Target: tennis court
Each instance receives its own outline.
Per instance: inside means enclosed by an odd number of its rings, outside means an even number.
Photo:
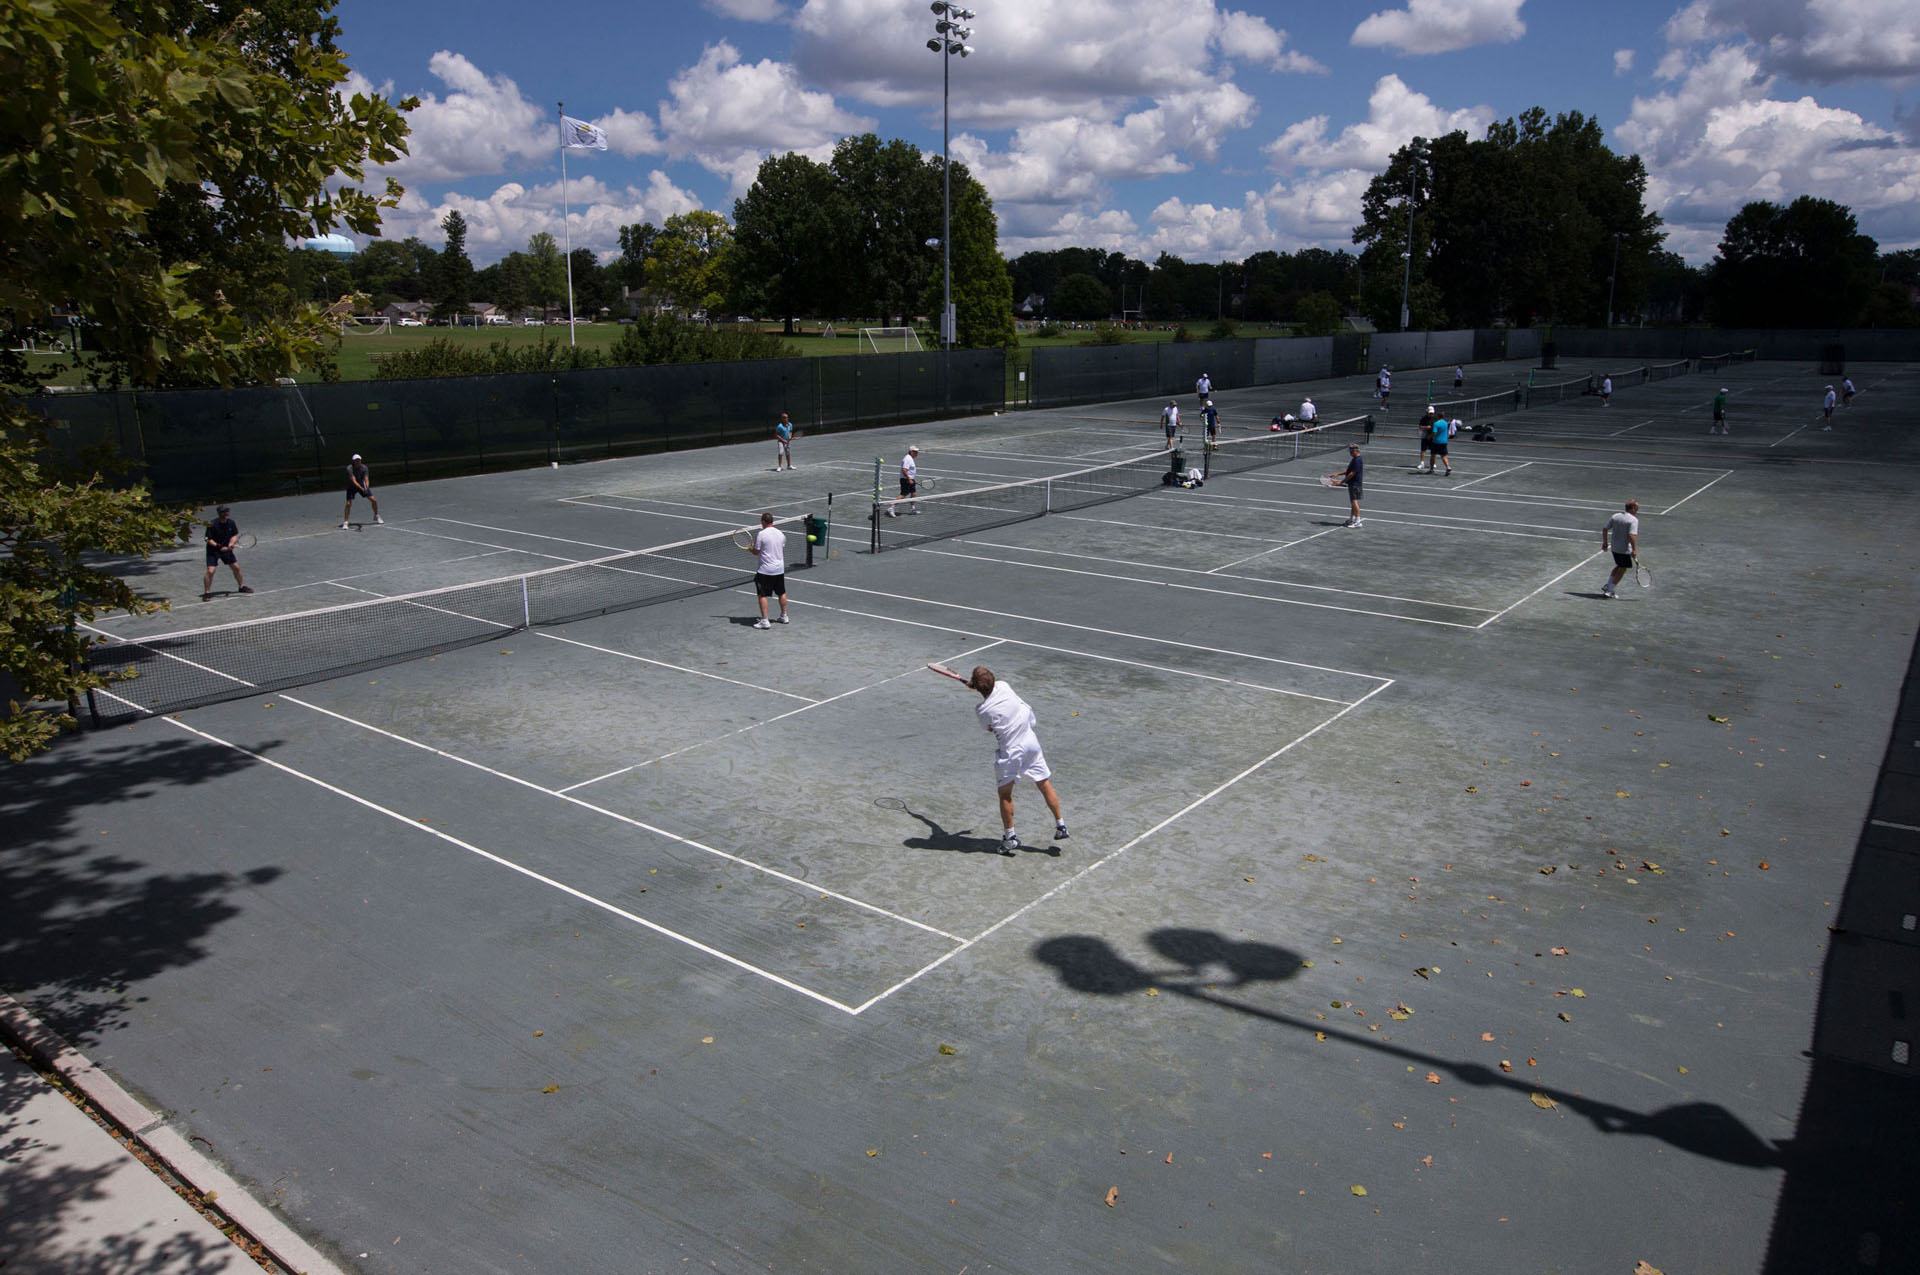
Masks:
[[[146,675],[116,690],[110,721],[28,765],[4,804],[5,985],[350,1271],[1616,1269],[1760,1271],[1777,1252],[1823,962],[1916,635],[1915,367],[1854,368],[1862,394],[1832,433],[1818,426],[1819,379],[1804,365],[1741,363],[1488,413],[1497,441],[1454,440],[1452,478],[1416,472],[1414,375],[1382,413],[1362,377],[1312,384],[1327,446],[1274,442],[1266,421],[1298,406],[1302,386],[1221,390],[1222,449],[1303,446],[1300,459],[1219,470],[1199,489],[1167,487],[1157,399],[800,439],[793,473],[772,472],[773,443],[379,488],[384,523],[341,531],[336,494],[236,506],[252,594],[200,602],[198,549],[143,564],[137,580],[175,610],[102,626]],[[986,664],[1033,704],[1072,835],[1061,842],[1030,784],[1014,795],[1023,852],[1004,858],[978,696],[926,670]],[[728,539],[765,509],[786,521],[793,624],[756,631],[750,558]],[[1634,497],[1654,586],[1601,600],[1600,525]],[[1341,466],[1350,435],[1368,459],[1362,527],[1318,477]],[[936,485],[921,514],[884,517],[907,444]],[[1470,394],[1525,384],[1529,366],[1473,366]],[[1889,1028],[1878,1000],[1848,1021],[1869,1053]],[[1726,384],[1733,434],[1707,437],[1707,402]],[[806,517],[832,518],[806,567]]]

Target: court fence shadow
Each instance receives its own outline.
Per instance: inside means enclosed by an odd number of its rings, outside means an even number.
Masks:
[[[1810,1071],[1769,1241],[1764,1273],[1920,1271],[1920,1059],[1916,1059],[1912,999],[1920,995],[1920,940],[1912,926],[1920,905],[1920,792],[1920,641],[1916,641],[1874,797],[1860,834],[1825,959],[1813,1032]]]
[[[1781,1166],[1787,1148],[1762,1140],[1727,1109],[1711,1103],[1683,1103],[1646,1113],[1507,1075],[1479,1063],[1442,1057],[1314,1020],[1254,1005],[1227,994],[1230,989],[1256,983],[1290,981],[1303,967],[1300,955],[1278,945],[1230,939],[1209,930],[1167,927],[1147,934],[1148,945],[1175,968],[1156,971],[1141,967],[1116,952],[1106,940],[1086,934],[1047,938],[1033,948],[1034,958],[1053,969],[1065,987],[1084,994],[1118,996],[1154,989],[1298,1032],[1317,1034],[1452,1076],[1455,1080],[1483,1088],[1505,1090],[1524,1100],[1539,1092],[1588,1120],[1602,1133],[1653,1137],[1676,1148],[1726,1163],[1756,1168]],[[1228,978],[1209,977],[1212,967],[1224,968]]]

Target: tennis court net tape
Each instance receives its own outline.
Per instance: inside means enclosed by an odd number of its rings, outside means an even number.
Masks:
[[[313,683],[438,654],[534,627],[557,625],[751,583],[757,560],[734,543],[730,531],[474,583],[369,599],[220,626],[132,636],[110,634],[89,652],[88,666],[96,671],[132,669],[134,676],[95,696],[96,724],[110,724]],[[804,515],[776,520],[775,527],[804,536]]]
[[[1450,419],[1473,420],[1520,411],[1525,405],[1524,389],[1517,388],[1496,394],[1460,400],[1430,403],[1431,410]]]
[[[1373,423],[1371,416],[1363,415],[1302,430],[1273,432],[1246,439],[1224,441],[1206,454],[1204,473],[1207,478],[1259,469],[1303,458],[1345,451],[1350,443],[1364,443],[1371,435]]]
[[[1755,360],[1755,351],[1751,350],[1732,352],[1710,356],[1702,356],[1696,360],[1699,371],[1715,371],[1731,364],[1751,362]]]

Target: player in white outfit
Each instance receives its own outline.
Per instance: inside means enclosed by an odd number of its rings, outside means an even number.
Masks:
[[[975,709],[982,726],[994,735],[996,743],[994,769],[1004,833],[1000,853],[1010,856],[1021,847],[1014,827],[1013,790],[1019,779],[1033,780],[1055,821],[1054,840],[1066,839],[1069,834],[1062,817],[1060,801],[1050,781],[1050,772],[1034,729],[1036,721],[1032,708],[984,665],[974,668],[966,684],[982,695],[984,701]]]

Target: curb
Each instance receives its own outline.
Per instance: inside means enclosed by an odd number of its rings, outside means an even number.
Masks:
[[[253,1197],[245,1188],[166,1123],[161,1116],[136,1099],[94,1063],[63,1040],[10,995],[0,991],[0,1034],[21,1046],[38,1064],[58,1074],[97,1110],[143,1146],[181,1180],[202,1196],[262,1247],[273,1261],[293,1275],[349,1275],[296,1234],[276,1213]]]

